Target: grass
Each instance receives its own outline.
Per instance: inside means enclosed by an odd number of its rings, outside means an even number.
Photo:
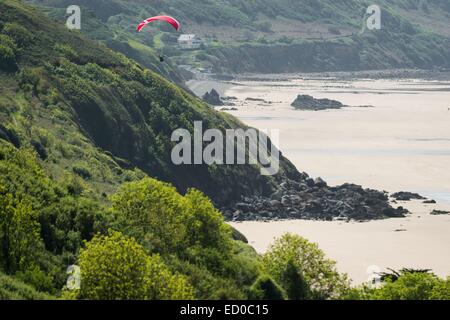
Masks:
[[[41,293],[37,291],[32,287],[12,277],[6,275],[0,272],[0,300],[50,300],[56,298],[47,294]]]

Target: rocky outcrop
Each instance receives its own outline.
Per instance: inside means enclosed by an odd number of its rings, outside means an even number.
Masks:
[[[450,212],[446,211],[438,210],[434,210],[429,214],[434,215],[450,215]]]
[[[295,109],[300,110],[306,110],[315,111],[331,109],[340,109],[346,106],[338,101],[327,99],[315,99],[314,97],[307,95],[298,95],[295,101],[291,104]]]
[[[206,92],[203,97],[202,99],[207,103],[214,106],[223,106],[224,104],[218,92],[214,89],[212,89],[211,92]]]
[[[342,220],[346,221],[351,220],[363,221],[387,218],[403,217],[410,212],[401,207],[395,209],[390,205],[387,193],[369,189],[364,189],[360,186],[352,184],[346,184],[336,187],[329,187],[323,179],[319,178],[314,180],[303,172],[302,178],[296,181],[292,180],[286,180],[280,184],[278,189],[269,197],[256,196],[243,198],[232,206],[222,209],[226,219],[233,221],[264,220],[295,219],[322,220]]]
[[[398,201],[403,201],[420,200],[424,200],[428,199],[416,193],[407,192],[401,191],[403,192],[398,192],[391,195],[391,197]]]
[[[318,111],[332,109],[340,109],[346,107],[352,107],[335,100],[325,99],[317,99],[309,95],[298,95],[295,101],[291,104],[294,108],[298,110],[313,111]],[[367,105],[362,106],[355,106],[361,108],[369,108],[373,106]]]

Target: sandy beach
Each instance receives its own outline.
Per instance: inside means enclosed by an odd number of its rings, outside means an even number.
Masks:
[[[225,95],[239,98],[238,111],[230,112],[249,125],[262,129],[280,129],[280,148],[286,157],[294,163],[300,171],[305,171],[315,177],[320,176],[333,185],[351,182],[377,189],[392,192],[405,190],[417,192],[441,202],[450,203],[450,82],[439,82],[415,80],[370,80],[342,81],[329,79],[298,80],[271,82],[245,81],[225,91]],[[290,105],[298,94],[307,94],[319,98],[327,98],[337,100],[349,106],[370,105],[374,108],[349,108],[316,112],[294,110]],[[266,100],[270,105],[244,100],[248,97]]]
[[[419,201],[396,204],[406,206],[413,214],[405,219],[392,219],[362,223],[352,222],[283,221],[267,223],[259,222],[231,223],[239,230],[244,233],[258,252],[264,252],[275,238],[287,232],[295,233],[319,244],[329,257],[337,261],[339,270],[348,273],[355,283],[365,282],[370,276],[367,270],[406,267],[431,269],[441,276],[450,276],[450,216],[433,216],[429,214],[433,209],[450,210],[450,81],[441,80],[437,81],[415,79],[385,80],[322,78],[323,77],[299,78],[289,76],[284,80],[279,77],[274,81],[264,79],[236,81],[232,83],[218,83],[206,80],[190,83],[199,96],[214,87],[223,96],[236,97],[237,111],[229,112],[247,124],[260,129],[280,129],[280,149],[299,169],[315,177],[320,176],[333,185],[349,182],[389,192],[406,191],[417,192],[439,202],[435,205],[425,205]],[[290,105],[298,94],[307,94],[319,98],[333,99],[355,107],[315,112],[294,110]],[[250,101],[246,98],[261,99],[266,101]],[[371,104],[372,108],[358,108],[364,106]]]
[[[416,201],[408,203],[400,203],[413,212],[412,216],[402,219],[391,219],[361,223],[355,222],[326,222],[297,220],[287,221],[230,223],[234,227],[247,236],[250,244],[260,253],[264,253],[274,239],[286,233],[294,233],[318,244],[328,257],[336,261],[339,270],[348,274],[355,284],[361,284],[369,279],[371,270],[385,271],[389,268],[398,269],[405,268],[432,269],[435,273],[443,277],[450,276],[450,256],[448,248],[450,241],[450,216],[433,216],[429,214],[434,206],[427,206]]]

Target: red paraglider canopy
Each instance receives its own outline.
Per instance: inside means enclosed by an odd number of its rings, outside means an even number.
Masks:
[[[168,16],[156,16],[145,20],[139,24],[139,25],[137,28],[137,32],[141,32],[141,31],[145,26],[154,21],[164,21],[170,24],[171,25],[178,31],[180,30],[181,25],[175,18]]]

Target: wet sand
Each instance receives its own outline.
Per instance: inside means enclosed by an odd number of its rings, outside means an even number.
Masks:
[[[401,203],[414,213],[408,218],[359,223],[303,221],[286,221],[265,223],[257,222],[232,223],[235,227],[246,235],[254,247],[260,252],[264,252],[272,240],[287,232],[295,233],[319,244],[329,257],[337,261],[340,270],[349,274],[355,283],[362,283],[370,277],[366,270],[372,266],[378,266],[382,271],[386,268],[429,268],[441,276],[450,276],[450,216],[430,216],[432,209],[450,210],[450,81],[401,80],[360,80],[317,79],[291,79],[284,81],[243,81],[225,89],[224,95],[238,97],[238,111],[230,112],[249,125],[262,129],[280,129],[280,149],[299,169],[315,177],[320,176],[333,185],[351,182],[390,192],[403,191],[414,191],[438,201],[437,205],[425,205],[420,202]],[[290,104],[298,94],[308,94],[318,98],[334,99],[351,106],[372,105],[373,108],[349,108],[316,112],[293,110]],[[265,100],[272,103],[245,101],[248,97]]]

